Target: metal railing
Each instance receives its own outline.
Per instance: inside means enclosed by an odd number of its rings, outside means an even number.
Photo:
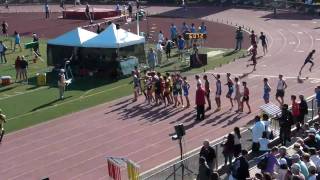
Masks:
[[[192,154],[188,156],[183,159],[156,171],[150,173],[146,173],[141,176],[141,179],[146,180],[171,180],[182,179],[182,174],[183,169],[179,168],[182,164],[193,172],[190,173],[184,169],[184,173],[183,178],[185,180],[194,180],[198,174],[199,162],[199,149]],[[224,137],[216,142],[210,144],[215,150],[217,155],[214,169],[216,170],[220,167],[224,165],[225,158],[222,154],[223,148],[222,144],[225,144]],[[307,117],[306,115],[306,120],[311,120],[317,117],[318,113],[317,102],[313,96],[307,99],[308,107],[309,107]],[[246,128],[241,132],[242,138],[242,142],[250,142],[248,143],[242,143],[242,148],[247,150],[251,150],[251,141],[250,143],[251,136],[251,132]],[[271,127],[276,138],[279,134],[279,127],[277,119],[271,119]]]

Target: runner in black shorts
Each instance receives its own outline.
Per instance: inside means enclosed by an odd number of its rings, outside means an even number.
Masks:
[[[263,32],[261,32],[261,34],[259,38],[261,40],[262,48],[263,48],[264,56],[267,52],[267,39]]]
[[[210,92],[210,85],[206,74],[205,76],[204,74],[203,78],[205,82],[205,92],[206,98],[208,102],[208,106],[207,110],[210,110],[211,109],[211,105]]]
[[[314,62],[312,61],[313,59],[313,57],[312,57],[315,52],[315,49],[314,49],[308,54],[307,58],[306,58],[304,63],[301,68],[299,72],[299,76],[301,76],[301,72],[304,67],[307,63],[311,63],[311,65],[309,69],[310,73],[311,72],[313,65],[314,67]]]

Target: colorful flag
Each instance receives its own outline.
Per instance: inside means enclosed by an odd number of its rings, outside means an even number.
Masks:
[[[121,180],[121,173],[120,166],[112,160],[111,159],[107,159],[108,167],[108,171],[109,177],[110,177],[115,180]]]
[[[128,179],[131,180],[139,180],[139,169],[138,165],[137,165],[133,162],[129,160],[128,159],[127,163]]]

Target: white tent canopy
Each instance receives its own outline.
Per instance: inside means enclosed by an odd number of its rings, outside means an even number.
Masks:
[[[130,32],[126,31],[123,29],[117,29],[115,24],[111,24],[111,25],[97,36],[83,43],[83,47],[98,48],[120,48],[137,44],[145,43],[145,41],[144,37],[139,36]]]
[[[49,40],[48,43],[48,44],[55,45],[70,46],[77,47],[81,47],[84,42],[97,36],[98,34],[95,33],[78,27],[79,28],[77,28],[62,35],[57,37],[57,38]]]

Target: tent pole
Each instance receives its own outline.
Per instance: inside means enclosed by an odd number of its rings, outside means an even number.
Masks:
[[[137,20],[137,34],[139,37],[139,9],[136,14]]]

